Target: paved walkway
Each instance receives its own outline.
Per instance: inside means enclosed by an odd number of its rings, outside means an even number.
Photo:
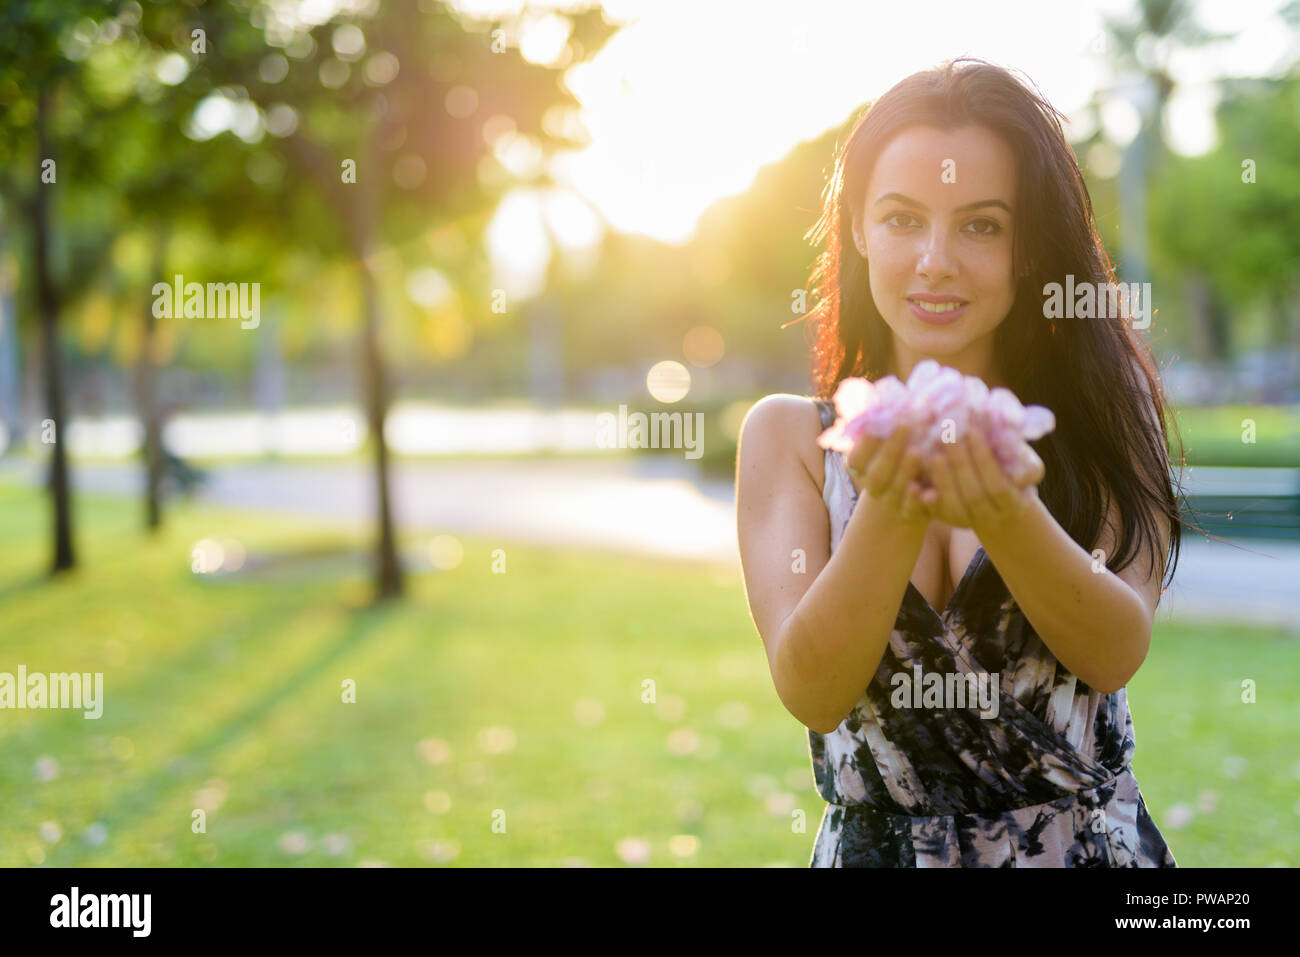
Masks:
[[[732,487],[728,481],[696,482],[686,462],[671,459],[614,458],[581,460],[568,459],[494,463],[484,460],[398,462],[394,466],[394,503],[399,524],[406,530],[471,534],[489,538],[613,549],[687,560],[726,563],[739,572]],[[1175,582],[1162,601],[1158,615],[1285,625],[1300,633],[1300,543],[1256,540],[1223,545],[1186,535]],[[373,511],[373,493],[369,469],[358,463],[254,462],[215,469],[200,501],[298,515],[326,524],[364,527]],[[142,474],[137,464],[74,465],[74,488],[132,496],[141,495]],[[0,459],[0,478],[34,484],[43,481],[43,467],[23,460]]]

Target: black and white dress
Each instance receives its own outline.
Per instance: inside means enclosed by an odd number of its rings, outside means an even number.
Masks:
[[[1090,688],[1060,664],[1027,621],[981,545],[944,610],[937,613],[910,581],[878,672],[852,711],[830,735],[808,730],[815,784],[826,805],[810,860],[810,867],[1176,867],[1176,862],[1147,810],[1130,765],[1136,742],[1124,688],[1106,696]],[[987,675],[987,689],[997,688],[996,717],[983,717],[974,701],[963,707],[917,707],[909,692],[899,698],[899,671],[913,678],[929,673]],[[858,498],[839,452],[826,450],[824,497],[830,519],[832,551],[837,547]],[[818,399],[824,428],[836,417],[830,402]]]

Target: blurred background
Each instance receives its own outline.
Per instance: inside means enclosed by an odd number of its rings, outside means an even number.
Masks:
[[[1146,663],[1130,686],[1143,791],[1181,866],[1300,864],[1300,757],[1294,750],[1300,669],[1295,589],[1300,552],[1300,2],[1084,2],[1046,12],[1040,4],[765,3],[304,0],[32,0],[0,13],[0,672],[103,672],[104,717],[89,722],[76,711],[0,711],[0,865],[806,866],[823,804],[814,789],[805,733],[777,699],[739,577],[732,482],[739,422],[761,395],[810,392],[804,289],[816,252],[804,237],[818,216],[827,173],[856,111],[908,74],[965,53],[1025,72],[1063,113],[1120,280],[1151,283],[1156,312],[1149,328],[1188,465],[1183,486],[1208,538],[1190,532]],[[257,316],[209,316],[161,308],[155,284],[256,283]],[[671,448],[638,448],[626,425],[639,412],[701,423]]]

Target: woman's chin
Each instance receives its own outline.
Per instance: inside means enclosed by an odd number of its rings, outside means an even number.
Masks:
[[[941,361],[945,358],[959,355],[968,344],[966,337],[956,330],[942,327],[915,329],[905,341],[906,346],[914,353]]]

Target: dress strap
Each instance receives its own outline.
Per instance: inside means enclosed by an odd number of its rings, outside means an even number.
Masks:
[[[836,415],[833,404],[830,400],[818,398],[814,400],[819,408],[821,419],[823,429],[830,428],[836,419]]]

